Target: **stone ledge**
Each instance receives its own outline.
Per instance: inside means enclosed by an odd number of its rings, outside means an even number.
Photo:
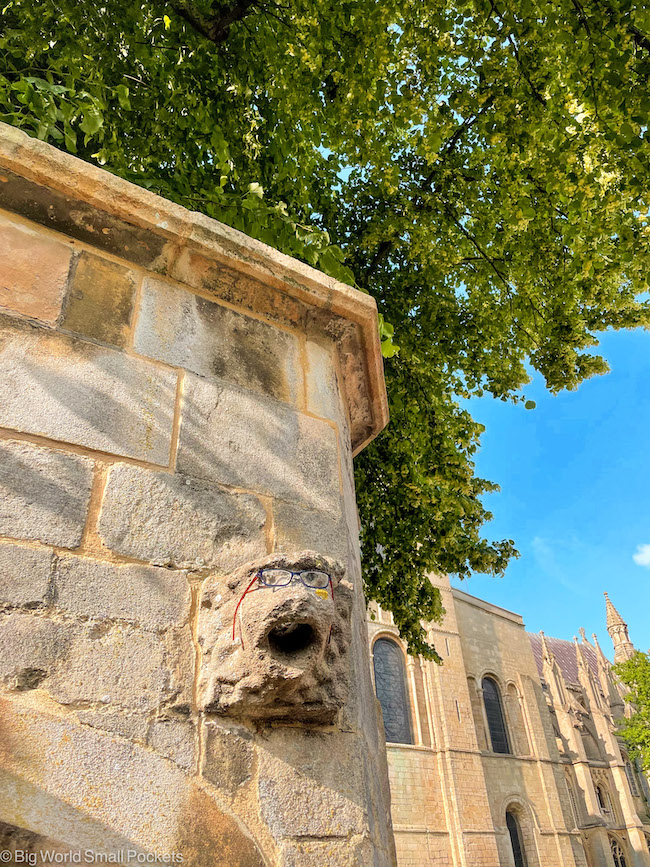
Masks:
[[[389,422],[375,301],[369,296],[339,282],[321,272],[211,218],[187,210],[140,187],[33,138],[11,126],[0,124],[0,165],[6,172],[0,179],[0,206],[156,272],[173,275],[174,262],[184,249],[197,252],[206,259],[253,278],[265,287],[304,303],[315,315],[303,326],[347,334],[340,352],[351,431],[353,453],[358,453]]]

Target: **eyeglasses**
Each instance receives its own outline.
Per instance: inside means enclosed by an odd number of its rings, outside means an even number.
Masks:
[[[233,621],[232,639],[235,640],[235,633],[237,613],[244,598],[249,592],[255,583],[259,581],[259,585],[255,590],[270,589],[274,590],[278,588],[288,586],[296,579],[309,588],[317,590],[325,590],[328,586],[333,600],[333,587],[330,575],[322,571],[312,570],[293,571],[286,569],[270,568],[261,570],[255,575],[240,597],[234,612]],[[242,648],[244,647],[243,636],[241,636]]]

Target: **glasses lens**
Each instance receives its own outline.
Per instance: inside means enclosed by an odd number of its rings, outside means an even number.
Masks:
[[[261,579],[264,584],[271,587],[277,587],[287,585],[292,582],[292,574],[289,570],[275,569],[268,569],[261,572]]]
[[[313,588],[326,588],[329,584],[329,575],[326,573],[318,571],[303,571],[301,574],[301,578],[306,585]]]

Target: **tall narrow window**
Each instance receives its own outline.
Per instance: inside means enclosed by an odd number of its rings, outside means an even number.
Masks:
[[[633,768],[629,760],[625,760],[625,769],[629,785],[633,796],[635,797],[639,797],[639,790],[637,785],[636,776]]]
[[[515,867],[527,867],[527,863],[521,831],[517,818],[513,812],[509,810],[506,813],[506,822],[511,844]]]
[[[386,740],[392,743],[413,743],[410,716],[410,708],[407,694],[404,661],[400,648],[391,640],[380,638],[373,645],[373,657],[376,693],[382,709]]]
[[[615,867],[627,867],[627,863],[624,852],[619,842],[615,838],[610,838],[611,849]]]
[[[567,779],[565,780],[569,798],[569,800],[574,823],[573,827],[577,828],[579,825],[579,818],[576,798],[573,787],[570,781]]]
[[[483,695],[486,714],[493,752],[507,754],[511,752],[505,721],[501,697],[498,685],[491,677],[485,677],[482,682]]]

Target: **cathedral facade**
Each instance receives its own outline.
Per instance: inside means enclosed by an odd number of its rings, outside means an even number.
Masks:
[[[650,867],[650,793],[647,780],[627,754],[623,743],[616,735],[617,721],[626,711],[622,691],[595,636],[571,642],[528,633],[520,616],[451,587],[447,578],[435,575],[431,580],[441,590],[445,612],[443,622],[428,625],[429,638],[443,658],[443,665],[408,656],[389,613],[371,603],[368,624],[375,688],[383,713],[390,778],[393,822],[399,867]],[[614,645],[616,663],[635,652],[623,620],[607,597],[607,626]]]

